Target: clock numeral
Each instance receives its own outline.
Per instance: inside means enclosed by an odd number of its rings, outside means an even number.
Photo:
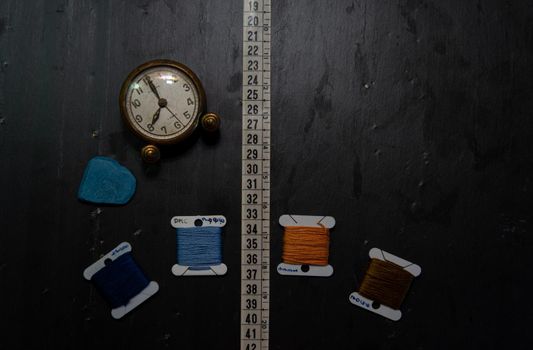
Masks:
[[[141,115],[137,115],[136,114],[135,119],[138,123],[140,123],[144,120],[143,119]]]
[[[135,89],[135,90],[140,96],[143,92],[142,88],[139,86]]]
[[[188,119],[192,118],[191,117],[190,113],[188,112],[190,111],[186,111],[182,114]]]
[[[183,127],[179,121],[176,121],[174,124],[175,127],[178,131],[182,129],[182,127]]]
[[[194,103],[194,102],[191,98],[187,98],[187,104],[189,105],[193,105]]]
[[[162,132],[163,130],[166,135],[168,133],[166,128],[167,127],[163,126],[160,128]]]
[[[137,99],[136,99],[132,101],[132,105],[136,108],[139,108],[137,107],[141,106],[141,102]]]
[[[154,129],[153,125],[151,124],[147,124],[147,129],[148,127],[149,131],[153,131]]]
[[[188,91],[192,90],[191,89],[190,85],[189,85],[185,83],[184,85],[183,83],[183,86],[184,90],[188,92]]]

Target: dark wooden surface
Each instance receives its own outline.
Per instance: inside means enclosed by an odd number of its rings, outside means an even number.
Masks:
[[[530,0],[512,1],[283,1],[273,0],[273,109],[272,266],[280,262],[282,233],[276,219],[283,213],[333,215],[338,223],[332,234],[331,261],[336,273],[329,279],[285,278],[272,273],[271,349],[436,349],[530,347],[533,306],[528,301],[531,293],[532,211],[533,9]],[[0,348],[5,349],[159,349],[237,349],[239,345],[241,72],[241,1],[35,1],[1,0],[0,5],[0,265]],[[140,142],[130,135],[120,120],[117,98],[123,78],[138,64],[154,58],[170,58],[187,64],[200,76],[206,88],[209,108],[224,116],[221,137],[215,145],[201,138],[168,154],[158,169],[144,169],[139,159]],[[119,322],[112,319],[104,301],[82,277],[82,270],[121,241],[132,243],[137,260],[162,289],[155,297]],[[369,248],[376,246],[421,264],[424,273],[414,283],[403,306],[404,318],[397,324],[352,306],[347,299],[364,272]],[[169,224],[170,216],[221,212],[229,219],[224,242],[224,259],[230,270],[224,278],[174,278],[169,271],[175,259],[175,235]],[[132,170],[138,180],[138,190],[132,202],[123,207],[99,207],[78,202],[75,195],[86,162],[95,155],[111,156]]]

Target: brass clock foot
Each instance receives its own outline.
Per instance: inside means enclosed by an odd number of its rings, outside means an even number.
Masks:
[[[147,145],[142,148],[141,153],[141,157],[144,162],[152,164],[158,162],[160,158],[160,150],[154,145]]]
[[[221,120],[219,115],[214,113],[207,113],[201,117],[201,125],[204,130],[208,132],[214,132],[216,131],[220,128]]]

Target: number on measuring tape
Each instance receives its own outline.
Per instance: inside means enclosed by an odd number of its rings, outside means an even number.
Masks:
[[[269,332],[269,309],[270,287],[269,283],[270,263],[270,152],[270,76],[271,0],[243,0],[243,47],[242,114],[242,172],[241,191],[242,195],[241,230],[241,350],[268,350]]]

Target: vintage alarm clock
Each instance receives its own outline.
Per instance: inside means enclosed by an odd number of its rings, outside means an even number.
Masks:
[[[193,71],[183,64],[169,60],[154,60],[145,63],[136,68],[128,75],[121,88],[119,100],[122,118],[132,132],[148,143],[141,151],[142,160],[148,163],[158,162],[160,156],[158,145],[175,144],[189,137],[200,124],[203,129],[209,132],[217,131],[220,125],[220,117],[214,113],[205,113],[206,103],[205,91],[199,79]]]

